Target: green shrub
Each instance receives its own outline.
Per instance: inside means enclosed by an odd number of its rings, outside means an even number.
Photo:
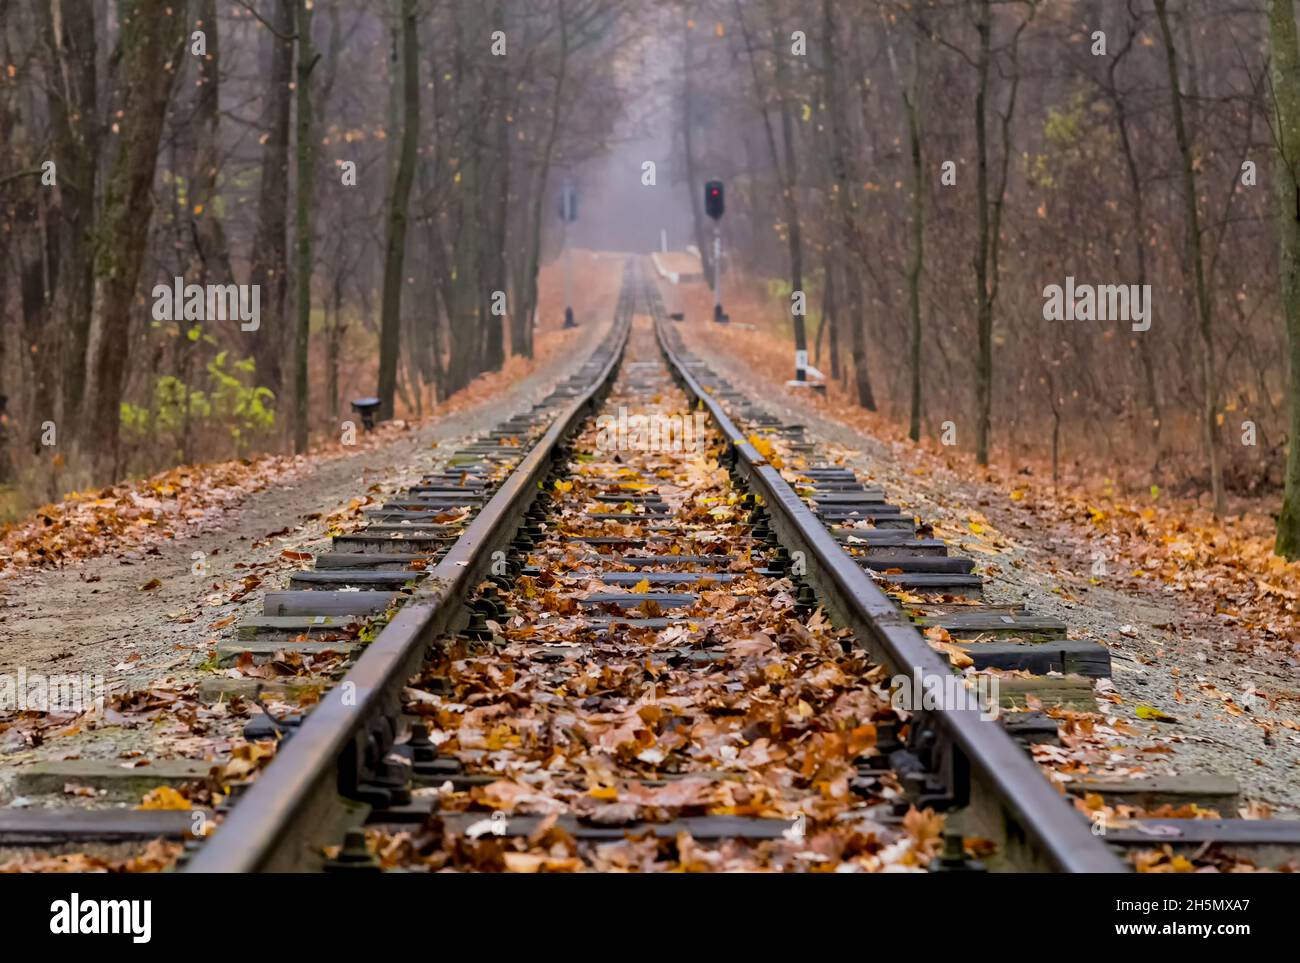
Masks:
[[[191,438],[214,444],[224,441],[240,456],[254,441],[270,433],[275,426],[274,392],[255,383],[255,362],[252,358],[229,361],[229,352],[222,351],[206,367],[206,385],[189,386],[174,375],[163,375],[154,383],[150,405],[146,407],[123,401],[121,408],[121,424],[127,441],[140,443],[167,439],[178,453],[183,451],[187,421]],[[199,449],[206,455],[216,455],[204,446]]]

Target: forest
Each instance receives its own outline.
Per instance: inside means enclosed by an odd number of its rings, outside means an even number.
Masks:
[[[604,183],[601,205],[583,203],[587,247],[615,246],[600,230],[630,219],[620,200],[645,189],[642,147],[650,137],[669,161],[654,186],[713,282],[712,243],[700,185],[713,177],[728,184],[723,282],[754,306],[755,335],[791,352],[796,337],[846,402],[880,413],[904,435],[953,445],[980,465],[1045,458],[1054,479],[1096,472],[1131,490],[1163,489],[1201,499],[1219,516],[1260,499],[1282,518],[1279,551],[1300,554],[1300,390],[1300,223],[1296,220],[1300,130],[1300,67],[1290,0],[662,0],[0,0],[0,393],[4,403],[0,479],[10,517],[70,491],[191,462],[296,450],[337,435],[353,397],[376,395],[382,417],[420,418],[508,359],[533,356],[540,269],[558,259],[565,233],[555,208],[562,183]],[[640,233],[640,251],[659,246],[657,224]]]
[[[1070,461],[1132,487],[1157,486],[1204,497],[1218,515],[1228,511],[1229,495],[1279,497],[1287,475],[1287,440],[1294,435],[1295,208],[1294,94],[1296,77],[1291,4],[1109,1],[837,4],[733,4],[731,48],[745,68],[728,71],[727,95],[686,61],[688,124],[748,116],[733,100],[760,105],[740,158],[701,151],[696,163],[734,176],[746,267],[782,281],[781,294],[809,286],[819,323],[808,335],[813,357],[865,409],[881,408],[914,439],[940,434],[946,422],[980,465],[1033,453],[1049,457],[1054,480]],[[1053,313],[1052,301],[1077,283],[1081,289],[1124,287],[1150,316],[1106,317],[1105,310]],[[788,57],[790,35],[802,27],[813,54]],[[1293,530],[1282,547],[1297,552]]]
[[[593,81],[606,70],[620,5],[588,0],[548,3],[478,3],[173,0],[6,0],[0,7],[0,140],[0,246],[0,391],[6,399],[0,481],[43,497],[183,462],[283,449],[306,450],[313,432],[337,433],[350,397],[379,393],[389,418],[397,404],[414,417],[512,356],[530,357],[538,269],[555,170],[601,143],[617,107],[612,89]],[[225,310],[228,285],[243,285],[243,314]],[[492,291],[508,291],[515,309],[506,317],[492,305]]]

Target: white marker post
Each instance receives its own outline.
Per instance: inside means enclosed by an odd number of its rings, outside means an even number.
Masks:
[[[721,294],[721,241],[720,230],[715,224],[714,246],[713,251],[714,273],[715,306],[714,317],[715,321],[721,321],[723,317]]]

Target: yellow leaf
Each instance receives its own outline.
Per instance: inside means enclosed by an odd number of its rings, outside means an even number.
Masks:
[[[1026,494],[1020,490],[1013,490],[1009,496],[1011,501],[1022,501]]]
[[[140,805],[135,808],[141,810],[191,810],[191,803],[175,789],[169,786],[159,786],[145,795]]]
[[[769,439],[757,434],[751,434],[747,440],[760,454],[764,458],[775,468],[781,468],[783,463],[780,458],[776,455],[774,447],[772,443]]]
[[[924,634],[929,641],[937,643],[947,643],[953,641],[949,631],[945,628],[937,624],[926,629]]]
[[[947,656],[951,665],[957,669],[961,669],[974,664],[974,660],[957,644],[953,641],[949,631],[940,626],[932,626],[925,631],[925,636],[931,647]]]
[[[589,795],[593,798],[604,801],[613,802],[617,801],[618,797],[618,791],[616,787],[610,786],[600,786],[589,789]]]
[[[633,592],[635,594],[644,594],[650,592],[650,584],[649,580],[644,578],[634,585]]]
[[[1173,723],[1177,722],[1176,718],[1150,706],[1142,705],[1138,705],[1135,710],[1136,715],[1140,718],[1146,720]]]
[[[503,723],[495,727],[488,735],[486,741],[486,747],[491,751],[498,751],[519,745],[519,736],[512,731],[509,725]]]

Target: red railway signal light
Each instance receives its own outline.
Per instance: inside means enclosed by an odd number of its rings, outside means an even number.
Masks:
[[[721,181],[714,180],[705,183],[705,207],[707,215],[714,220],[718,220],[723,216],[725,205],[724,186]]]

